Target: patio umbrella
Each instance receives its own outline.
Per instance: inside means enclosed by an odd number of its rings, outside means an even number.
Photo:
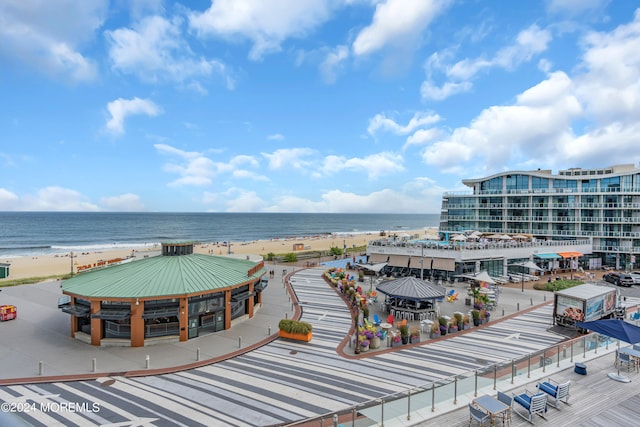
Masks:
[[[488,272],[484,270],[477,273],[469,274],[464,274],[456,276],[470,279],[474,280],[491,284],[496,284],[496,283],[491,277],[488,273]]]
[[[457,235],[456,235],[451,238],[452,241],[456,241],[460,242],[468,240],[467,239],[467,237],[461,234]]]
[[[640,343],[640,327],[639,327],[620,319],[606,319],[584,322],[580,322],[576,323],[576,327],[588,330],[632,344]],[[630,382],[630,379],[620,375],[618,366],[618,374],[610,373],[607,375],[612,379],[622,382]]]

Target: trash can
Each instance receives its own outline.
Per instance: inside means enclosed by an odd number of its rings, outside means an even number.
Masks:
[[[465,298],[465,305],[470,306],[471,304],[471,298]]]
[[[585,364],[581,363],[575,363],[574,372],[581,375],[587,375],[587,369]]]

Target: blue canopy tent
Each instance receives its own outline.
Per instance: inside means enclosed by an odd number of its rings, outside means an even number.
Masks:
[[[576,323],[576,327],[588,330],[632,344],[640,343],[640,327],[639,327],[620,319],[607,319],[584,322],[580,322]],[[609,373],[608,376],[612,379],[622,382],[630,382],[630,379],[620,376],[618,367],[618,373]]]

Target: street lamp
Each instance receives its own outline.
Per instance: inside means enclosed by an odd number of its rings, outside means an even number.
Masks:
[[[358,331],[360,312],[361,299],[359,295],[356,296],[355,305],[355,312],[354,321],[355,325],[354,329],[355,333],[355,351],[354,349],[355,354],[360,354],[360,347],[359,340]]]

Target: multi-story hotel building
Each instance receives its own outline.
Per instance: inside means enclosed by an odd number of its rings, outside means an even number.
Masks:
[[[491,233],[526,234],[538,240],[559,240],[592,239],[592,254],[580,260],[585,268],[594,268],[605,265],[619,269],[632,268],[637,265],[636,257],[640,254],[640,169],[631,164],[595,169],[574,168],[560,171],[555,175],[549,170],[503,172],[483,178],[462,180],[464,184],[472,188],[469,193],[449,192],[443,195],[439,232],[444,235],[451,235],[468,230]]]

